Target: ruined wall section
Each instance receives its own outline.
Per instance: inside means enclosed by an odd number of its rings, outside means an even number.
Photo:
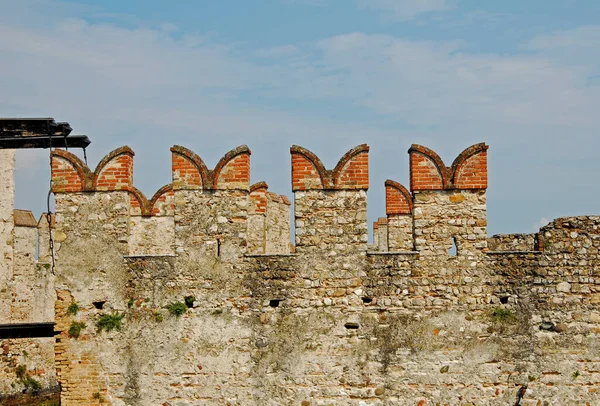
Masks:
[[[284,195],[278,195],[274,193],[267,193],[267,200],[266,227],[266,247],[265,252],[268,254],[290,254],[291,215],[290,208],[291,204],[290,200]]]
[[[495,235],[487,239],[488,251],[533,251],[539,249],[538,242],[538,234],[534,233],[530,234],[505,234]]]
[[[388,220],[387,218],[378,218],[377,222],[375,227],[374,225],[374,233],[377,232],[376,243],[376,250],[383,252],[389,251],[389,243],[388,239],[389,235]]]
[[[54,319],[53,309],[55,297],[53,279],[49,264],[36,262],[36,254],[38,235],[37,231],[38,223],[30,211],[20,210],[15,210],[14,217],[15,222],[14,235],[14,255],[12,288],[11,315],[11,321],[24,323],[49,322]]]
[[[10,324],[27,323],[50,322],[54,320],[54,297],[53,279],[48,267],[36,262],[37,222],[30,211],[14,210],[12,278],[9,287],[3,287],[9,291],[11,297],[8,303],[10,309],[5,322]],[[2,340],[0,348],[0,395],[22,392],[34,381],[43,388],[50,388],[57,385],[54,361],[54,338],[19,338]],[[28,376],[32,380],[28,381],[22,377]]]
[[[386,204],[388,243],[388,251],[411,251],[414,249],[413,226],[413,204],[412,195],[402,184],[388,179],[385,183],[386,193]]]
[[[248,220],[248,239],[247,254],[266,254],[266,228],[267,206],[267,195],[268,185],[264,182],[259,182],[250,186]]]
[[[276,194],[268,191],[268,185],[264,182],[259,182],[250,186],[248,221],[248,254],[286,254],[290,253],[290,234],[291,230],[290,219],[290,200],[285,196]]]
[[[51,276],[47,268],[36,262],[37,224],[30,211],[14,210],[14,197],[15,191],[14,176],[15,150],[0,150],[0,324],[8,324],[49,322],[53,320],[53,305],[54,293]],[[21,392],[34,382],[45,389],[56,385],[53,343],[53,338],[16,338],[2,340],[0,347],[0,394],[7,394]],[[31,378],[27,382],[24,377]]]
[[[12,293],[10,316],[11,323],[45,323],[54,321],[54,302],[56,297],[54,289],[54,276],[51,272],[49,264],[36,262],[37,228],[37,222],[30,211],[20,210],[14,210],[14,251]],[[2,344],[3,359],[0,363],[4,365],[3,369],[6,374],[0,381],[5,387],[10,382],[10,388],[0,389],[3,394],[23,391],[26,387],[26,383],[17,374],[19,368],[24,368],[26,374],[43,388],[51,388],[57,385],[54,357],[54,340],[51,336],[47,338],[25,338],[4,340]]]

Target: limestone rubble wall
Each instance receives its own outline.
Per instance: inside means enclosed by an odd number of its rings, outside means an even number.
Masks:
[[[193,151],[173,146],[173,181],[148,200],[133,185],[133,152],[125,147],[112,152],[92,171],[67,152],[55,150],[52,162],[57,207],[53,232],[56,250],[54,363],[64,405],[178,405],[500,405],[515,404],[519,390],[525,392],[520,405],[597,405],[600,385],[600,215],[556,219],[534,235],[487,236],[486,201],[487,177],[487,146],[479,144],[465,150],[448,168],[432,150],[414,144],[411,148],[411,192],[396,182],[386,180],[386,215],[378,223],[377,246],[367,246],[368,146],[362,145],[346,153],[333,170],[327,170],[315,155],[302,147],[292,146],[292,187],[294,194],[295,253],[289,253],[290,205],[286,198],[268,192],[265,182],[249,186],[249,150],[243,146],[231,151],[211,171]],[[16,348],[5,362],[25,362],[22,351]],[[76,338],[70,330],[78,325],[82,330]],[[454,242],[457,252],[448,252]],[[68,311],[76,303],[78,312]]]
[[[13,215],[14,209],[14,201],[15,187],[14,174],[15,150],[0,150],[0,323],[4,323],[8,322],[10,315],[11,292],[9,287],[11,283],[12,276],[14,225]]]
[[[286,219],[285,207],[262,184],[248,189],[217,187],[192,154],[186,154],[196,164],[180,165],[173,186],[172,209],[135,220],[144,199],[131,199],[132,189],[57,194],[57,234],[62,237],[58,254],[57,357],[64,404],[93,404],[97,392],[110,404],[229,404],[233,405],[330,404],[478,404],[514,404],[519,390],[528,386],[522,404],[595,404],[600,380],[597,350],[600,319],[598,304],[600,217],[560,218],[539,231],[540,243],[527,250],[530,238],[487,238],[485,180],[481,175],[483,147],[470,151],[448,170],[415,158],[413,176],[425,177],[416,181],[410,203],[401,187],[390,184],[388,216],[379,222],[379,249],[368,252],[364,147],[352,151],[330,172],[309,151],[293,146],[295,255],[268,245],[269,235],[285,239],[287,226],[269,221],[269,211],[276,220]],[[173,219],[172,250],[157,251],[151,243],[139,243],[144,220],[158,218]],[[122,315],[123,328],[105,332],[97,328],[101,316]],[[87,325],[79,339],[68,337],[67,329],[75,320]],[[64,310],[73,301],[82,307],[78,316],[67,315]],[[179,317],[170,310],[175,302],[184,307]],[[458,249],[454,256],[447,252],[454,240]],[[414,154],[433,155],[420,148]]]
[[[500,235],[495,235],[487,239],[488,248],[493,251],[533,251],[537,249],[536,243],[537,239],[537,234],[504,234]]]

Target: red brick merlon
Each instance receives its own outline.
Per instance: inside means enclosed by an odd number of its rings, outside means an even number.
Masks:
[[[52,160],[52,170],[53,192],[58,193],[72,192],[128,190],[132,187],[133,177],[133,159],[134,153],[128,146],[124,146],[113,151],[108,154],[102,159],[93,173],[76,155],[64,150],[56,149],[51,152]]]
[[[196,154],[184,147],[175,145],[171,148],[172,158],[173,187],[175,190],[186,189],[220,190],[225,189],[234,189],[249,190],[250,182],[250,156],[251,152],[246,145],[240,146],[226,153],[217,164],[214,170],[209,170],[201,158]]]
[[[98,164],[94,172],[94,178],[93,182],[94,190],[99,191],[104,191],[127,190],[133,186],[133,159],[134,153],[129,146],[124,146],[110,152]]]
[[[252,184],[249,189],[250,193],[250,203],[249,214],[266,214],[267,208],[267,194],[268,186],[266,182],[263,181]]]
[[[52,193],[58,193],[94,191],[93,183],[94,175],[86,165],[75,155],[67,151],[59,149],[55,149],[51,151],[51,157],[52,169],[51,173],[52,179]]]
[[[478,143],[464,150],[454,161],[450,167],[445,166],[442,160],[434,151],[421,145],[413,144],[409,150],[410,158],[410,185],[412,191],[429,190],[446,190],[487,189],[488,184],[487,167],[487,152],[488,146],[484,143]]]
[[[209,171],[203,160],[196,154],[190,150],[181,146],[175,145],[169,149],[172,153],[172,183],[174,189],[201,189],[205,186],[209,189],[212,185],[212,180],[209,174]]]
[[[215,168],[212,172],[213,182],[212,190],[225,189],[239,189],[248,190],[250,185],[250,159],[251,151],[245,144],[230,151],[223,156],[217,164]]]
[[[295,145],[291,147],[290,151],[292,159],[292,191],[307,190],[341,190],[362,189],[367,190],[369,186],[368,167],[368,156],[369,148],[366,144],[362,144],[349,151],[341,158],[336,166],[333,170],[327,170],[319,158],[312,152],[302,147]]]
[[[386,193],[386,215],[403,214],[412,214],[413,204],[412,196],[408,190],[404,186],[397,182],[388,179],[385,183]]]

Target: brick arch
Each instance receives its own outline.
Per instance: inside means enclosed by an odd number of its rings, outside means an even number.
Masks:
[[[260,181],[255,183],[250,186],[249,191],[252,192],[257,191],[261,189],[268,189],[268,184],[264,181]]]
[[[87,166],[75,155],[67,151],[59,149],[55,149],[51,151],[52,167],[53,192],[68,192],[93,191],[93,174]],[[66,163],[71,169],[66,168],[61,166],[59,159]]]
[[[487,151],[489,147],[484,143],[479,143],[469,147],[460,153],[454,161],[450,169],[451,177],[450,185],[454,188],[463,189],[476,189],[487,188]]]
[[[150,214],[148,209],[149,205],[146,197],[143,192],[136,188],[132,186],[127,189],[129,193],[130,201],[130,213],[133,215],[149,216]],[[133,212],[137,209],[139,209],[139,213]]]
[[[395,214],[412,214],[413,204],[412,196],[406,188],[398,182],[389,179],[385,181],[386,195],[386,215]]]
[[[98,164],[94,172],[93,189],[99,191],[125,190],[132,187],[133,173],[133,156],[135,155],[132,149],[127,146],[123,146],[112,151],[105,156]]]
[[[209,171],[203,160],[195,153],[183,146],[175,145],[169,149],[172,153],[172,161],[173,183],[178,188],[189,186],[196,186],[200,188],[209,188],[212,186],[212,182]],[[176,171],[180,171],[178,180],[175,176]]]
[[[331,179],[321,160],[313,153],[307,149],[294,144],[290,149],[292,157],[292,190],[323,189],[331,188]]]
[[[158,209],[156,206],[158,202],[165,201],[169,195],[173,198],[174,192],[172,184],[167,184],[162,187],[155,193],[151,199],[147,204],[146,215],[155,216],[159,214]],[[174,212],[174,206],[172,202],[170,209],[171,212]]]
[[[439,155],[432,150],[426,147],[417,144],[413,144],[408,151],[410,155],[410,168],[411,190],[440,190],[445,189],[449,182],[448,169],[443,162]]]
[[[222,188],[227,189],[248,189],[250,178],[250,158],[251,152],[247,145],[242,145],[228,152],[220,159],[212,173],[212,187],[214,190]]]
[[[332,181],[334,188],[339,188],[368,189],[369,185],[368,170],[368,158],[369,146],[366,144],[361,144],[344,154],[337,164],[332,173]]]

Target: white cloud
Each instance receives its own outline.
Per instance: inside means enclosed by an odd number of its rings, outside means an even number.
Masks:
[[[579,51],[590,49],[598,49],[600,46],[600,26],[583,26],[573,29],[560,31],[551,34],[539,35],[527,42],[524,48],[526,49],[550,51],[561,49],[559,50],[575,49]]]
[[[324,67],[329,72],[322,72],[322,77],[327,74],[335,89],[321,89],[328,96],[334,90],[337,96],[352,100],[381,114],[399,116],[412,125],[454,125],[466,119],[481,123],[533,125],[560,125],[593,128],[599,124],[594,109],[600,99],[600,89],[587,87],[580,76],[581,69],[572,67],[569,63],[559,63],[541,52],[525,55],[470,54],[461,52],[459,43],[430,42],[406,40],[389,36],[352,33],[329,38],[320,42]]]
[[[297,54],[299,51],[298,47],[294,45],[282,45],[284,46],[279,46],[267,48],[259,49],[257,52],[257,56],[265,58],[269,58],[284,57],[292,55]]]
[[[531,228],[531,232],[539,232],[540,228],[545,226],[551,222],[546,218],[545,217],[541,217],[538,221],[533,224]]]
[[[558,63],[569,66],[572,70],[579,69],[580,78],[584,78],[588,75],[600,75],[600,54],[597,49],[600,49],[600,26],[595,26],[584,26],[543,35],[536,36],[522,46],[522,49],[528,51],[535,53],[542,53],[548,58]]]
[[[359,7],[375,9],[381,10],[385,16],[403,21],[414,19],[419,15],[422,14],[441,11],[449,9],[452,6],[448,0],[356,0]]]

